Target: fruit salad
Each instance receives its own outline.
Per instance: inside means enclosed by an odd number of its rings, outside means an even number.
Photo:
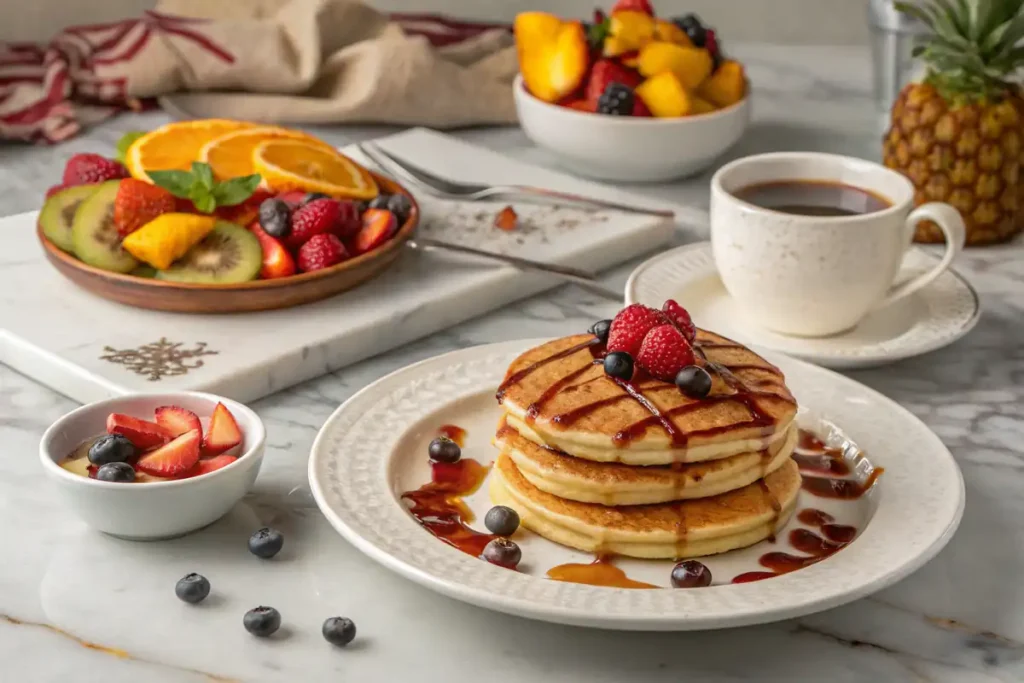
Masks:
[[[124,274],[184,283],[225,284],[286,277],[330,267],[379,247],[393,237],[409,215],[413,206],[408,196],[380,194],[372,175],[327,143],[297,130],[223,120],[201,120],[172,123],[147,133],[128,133],[117,145],[117,160],[94,154],[77,154],[68,159],[61,184],[49,189],[38,220],[48,241],[92,267]]]
[[[586,112],[608,115],[669,118],[705,114],[736,104],[746,96],[746,78],[742,64],[725,56],[720,38],[693,13],[677,18],[658,18],[648,0],[619,0],[607,15],[598,8],[590,24],[541,12],[520,13],[515,19],[514,28],[521,74],[527,91],[544,101]]]
[[[72,473],[104,481],[119,483],[143,483],[183,479],[204,475],[224,467],[236,461],[244,446],[244,437],[234,417],[225,405],[219,402],[205,422],[195,413],[181,407],[170,405],[157,408],[152,420],[111,412],[106,421],[106,433],[85,441],[60,462],[60,466]]]

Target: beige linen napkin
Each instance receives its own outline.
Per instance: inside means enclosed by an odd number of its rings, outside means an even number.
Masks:
[[[510,85],[518,68],[510,33],[497,27],[443,47],[433,47],[425,36],[409,34],[370,7],[347,0],[161,0],[155,14],[165,22],[162,40],[149,42],[144,57],[128,63],[132,95],[139,97],[161,95],[160,103],[181,116],[231,118],[274,123],[388,123],[450,128],[478,124],[511,124],[516,120]]]

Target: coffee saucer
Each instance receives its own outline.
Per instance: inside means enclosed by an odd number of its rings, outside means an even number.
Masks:
[[[980,315],[979,297],[968,281],[953,269],[947,270],[932,283],[905,299],[871,313],[854,328],[846,332],[823,338],[805,338],[789,336],[763,329],[746,321],[736,301],[728,294],[716,270],[710,242],[702,242],[673,249],[644,262],[633,271],[626,285],[625,298],[627,304],[640,303],[658,307],[671,297],[687,308],[698,326],[714,330],[737,341],[773,350],[826,367],[849,369],[876,366],[919,355],[949,345],[967,334],[978,322]],[[913,248],[907,254],[897,280],[897,284],[932,267],[938,258],[919,248]]]

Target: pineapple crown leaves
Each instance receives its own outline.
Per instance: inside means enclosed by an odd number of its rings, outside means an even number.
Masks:
[[[212,213],[218,206],[233,206],[242,203],[252,195],[261,181],[261,176],[257,174],[233,178],[222,182],[215,181],[211,166],[202,162],[192,162],[191,171],[171,170],[156,170],[147,172],[154,184],[168,191],[174,196],[190,200],[197,209],[205,213]]]
[[[894,3],[898,10],[923,22],[932,31],[914,50],[914,55],[923,59],[929,66],[927,81],[935,85],[944,96],[973,99],[1000,98],[1013,86],[1009,80],[1024,62],[1024,47],[1018,46],[1024,35],[1024,0],[925,0],[922,4]]]

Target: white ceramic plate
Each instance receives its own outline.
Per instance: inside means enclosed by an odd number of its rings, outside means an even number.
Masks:
[[[469,432],[462,454],[489,464],[497,454],[490,443],[500,412],[493,394],[512,358],[541,341],[528,340],[473,347],[423,361],[378,380],[349,399],[328,420],[313,443],[308,475],[315,500],[331,524],[361,551],[392,570],[442,594],[494,610],[558,623],[631,630],[695,630],[760,623],[798,616],[836,606],[888,586],[923,565],[945,545],[957,527],[963,510],[964,488],[959,468],[938,437],[905,409],[876,392],[832,372],[782,356],[768,355],[786,374],[789,385],[804,408],[801,424],[830,435],[830,443],[850,440],[863,449],[856,471],[861,478],[874,465],[887,469],[873,489],[855,503],[840,503],[803,492],[797,508],[818,507],[859,528],[858,538],[834,556],[799,571],[748,584],[730,584],[730,577],[759,568],[757,558],[767,550],[786,550],[787,527],[775,545],[764,542],[752,548],[705,560],[720,585],[697,589],[631,590],[553,581],[543,577],[548,568],[566,562],[589,562],[593,557],[555,545],[522,529],[514,538],[524,550],[520,573],[494,566],[447,545],[419,525],[400,501],[400,495],[429,481],[426,446],[442,424],[456,424]],[[632,579],[667,586],[672,561],[615,560]],[[485,486],[467,500],[479,521],[489,506]]]
[[[980,318],[979,298],[972,286],[957,272],[949,269],[928,286],[909,297],[868,315],[858,326],[847,332],[825,338],[806,338],[787,336],[755,326],[746,320],[720,280],[713,259],[710,241],[676,248],[645,261],[634,270],[627,282],[625,296],[626,303],[642,303],[660,308],[665,299],[673,298],[689,310],[696,324],[747,344],[754,344],[820,365],[835,368],[872,367],[923,354],[951,344],[971,331]],[[896,282],[903,281],[933,266],[936,258],[917,248],[908,252]]]

